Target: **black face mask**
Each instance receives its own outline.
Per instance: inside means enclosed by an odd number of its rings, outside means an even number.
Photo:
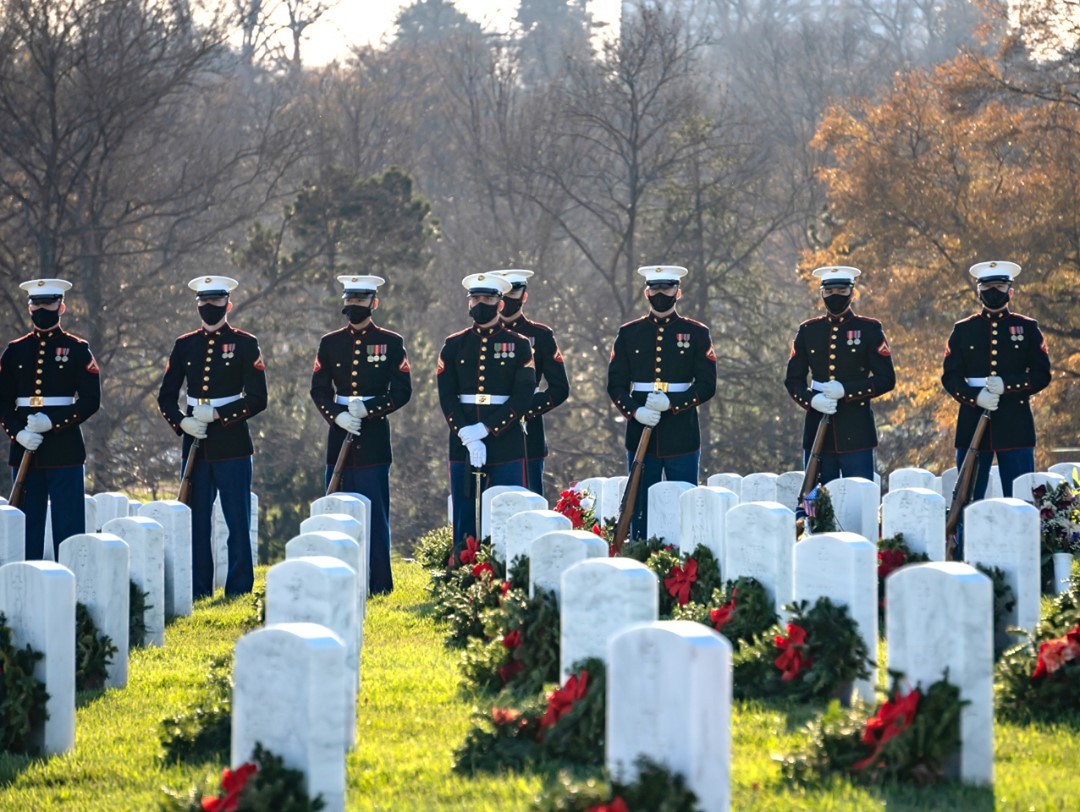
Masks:
[[[59,323],[60,317],[60,313],[59,309],[55,310],[39,309],[31,312],[31,319],[36,328],[43,330],[47,330],[53,328]]]
[[[470,316],[476,324],[481,325],[487,324],[493,320],[498,314],[498,304],[491,304],[477,303],[470,308],[468,312]]]
[[[650,294],[649,298],[650,306],[655,312],[660,313],[666,312],[676,305],[677,294],[656,293]]]
[[[840,315],[848,309],[852,298],[851,294],[844,295],[836,294],[824,296],[824,303],[829,313],[833,315]]]
[[[996,288],[989,288],[979,292],[979,297],[986,307],[995,310],[1005,306],[1010,302],[1010,291],[1002,291]]]
[[[214,325],[221,321],[226,315],[228,310],[228,305],[204,304],[198,304],[198,312],[203,323],[207,325]]]
[[[515,316],[521,309],[523,302],[523,298],[511,298],[507,297],[503,299],[504,305],[500,315],[509,318]]]
[[[341,312],[347,317],[349,322],[355,324],[360,324],[370,317],[373,309],[369,306],[355,305],[347,305],[343,307]]]

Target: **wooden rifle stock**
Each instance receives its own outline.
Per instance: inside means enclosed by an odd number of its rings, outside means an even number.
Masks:
[[[629,533],[629,528],[640,483],[643,467],[643,461],[651,435],[652,427],[644,426],[628,478],[627,484],[623,497],[620,513],[613,541],[616,551],[620,551]]]
[[[177,498],[177,500],[186,505],[191,506],[191,501],[192,479],[194,468],[194,462],[199,445],[200,439],[196,437],[191,444],[185,464]]]
[[[24,449],[23,455],[12,486],[8,501],[9,505],[16,508],[21,508],[21,504],[24,486],[33,455],[31,451]]]
[[[820,458],[828,426],[831,422],[831,415],[823,414],[816,431],[810,455],[805,468],[804,476],[800,489],[797,504],[801,505],[808,494],[813,488],[816,483],[820,467]]]
[[[356,435],[346,432],[346,436],[342,442],[332,475],[326,490],[325,495],[330,495],[341,490],[341,484],[346,460]]]
[[[946,529],[946,560],[953,560],[953,554],[956,544],[955,535],[965,507],[969,503],[975,479],[979,453],[978,448],[991,419],[990,411],[984,410],[974,431],[963,461],[959,470],[947,516]]]

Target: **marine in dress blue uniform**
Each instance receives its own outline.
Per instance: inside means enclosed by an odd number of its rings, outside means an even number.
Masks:
[[[189,288],[194,289],[202,328],[176,338],[157,397],[161,414],[177,434],[183,437],[183,460],[185,464],[196,439],[191,499],[193,591],[194,599],[212,595],[214,580],[211,527],[214,499],[219,496],[228,532],[228,571],[224,594],[231,596],[252,592],[254,563],[250,551],[250,505],[253,446],[247,421],[267,407],[267,390],[264,363],[256,336],[229,326],[226,315],[231,308],[230,294],[239,284],[229,277],[205,276],[189,281]],[[186,390],[183,408],[180,404],[181,388]]]
[[[649,314],[621,326],[611,351],[608,370],[607,391],[613,403],[626,420],[625,446],[630,469],[645,425],[653,428],[647,448],[630,531],[630,539],[644,538],[647,531],[648,488],[664,479],[698,484],[701,440],[697,408],[716,394],[716,358],[709,330],[704,324],[676,313],[676,301],[681,297],[680,280],[688,273],[684,267],[650,265],[637,269],[645,280],[645,295],[650,307]]]
[[[534,271],[521,269],[509,269],[492,272],[511,282],[511,288],[503,298],[503,308],[499,316],[507,328],[526,337],[532,345],[537,384],[530,407],[523,417],[526,436],[526,486],[536,494],[544,495],[543,482],[544,463],[548,453],[543,415],[565,402],[569,393],[569,384],[564,360],[552,328],[545,324],[529,320],[522,310],[528,298],[527,284]]]
[[[503,295],[510,290],[510,283],[500,276],[489,273],[467,275],[461,282],[468,293],[469,314],[473,321],[472,327],[447,337],[438,357],[436,374],[440,405],[449,428],[449,466],[455,551],[461,549],[467,536],[475,536],[477,532],[475,473],[481,473],[481,489],[497,485],[525,485],[526,445],[521,420],[531,406],[536,382],[532,348],[527,338],[506,328],[499,318]]]
[[[959,403],[955,439],[957,467],[961,465],[983,409],[991,412],[991,421],[981,440],[973,498],[982,499],[985,495],[993,460],[996,455],[1004,497],[1011,497],[1014,478],[1035,471],[1034,453],[1036,434],[1030,397],[1046,388],[1051,380],[1051,365],[1046,342],[1035,320],[1010,311],[1009,304],[1014,281],[1021,271],[1019,264],[1003,261],[989,261],[975,264],[968,271],[976,281],[977,294],[983,306],[980,311],[954,324],[945,352],[941,381],[944,388]]]
[[[59,544],[68,537],[85,532],[84,485],[85,447],[80,425],[100,408],[100,370],[87,341],[63,330],[59,321],[66,308],[63,298],[72,285],[61,279],[37,279],[19,285],[29,296],[28,307],[33,325],[31,332],[11,342],[0,357],[0,422],[11,441],[9,460],[14,477],[25,453],[32,453],[20,506],[25,515],[25,559],[40,560],[44,555],[46,515],[50,498],[52,502],[52,540],[54,560],[59,560]]]
[[[854,314],[851,307],[856,279],[862,271],[848,266],[830,266],[814,270],[812,274],[820,280],[820,293],[827,313],[801,324],[793,341],[784,383],[792,399],[806,411],[802,441],[804,465],[808,462],[816,433],[823,414],[833,417],[826,430],[818,477],[823,484],[840,477],[860,477],[874,481],[874,451],[878,443],[874,416],[870,401],[895,388],[895,376],[890,347],[880,321]]]
[[[344,275],[336,278],[344,286],[342,314],[349,320],[346,326],[321,337],[312,373],[310,395],[321,415],[329,425],[326,456],[326,483],[328,487],[344,441],[349,444],[341,480],[340,491],[362,494],[371,501],[369,552],[369,591],[374,594],[387,594],[393,589],[390,561],[391,538],[389,473],[392,460],[391,433],[388,415],[404,406],[412,397],[410,366],[402,336],[373,324],[372,313],[378,306],[377,290],[385,281],[382,277],[370,275]]]

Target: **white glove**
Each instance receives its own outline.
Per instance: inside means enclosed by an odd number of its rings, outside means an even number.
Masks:
[[[361,427],[361,419],[353,416],[349,411],[343,411],[335,417],[335,423],[347,432],[354,435],[359,434]]]
[[[368,410],[363,400],[358,398],[356,399],[351,399],[348,404],[348,408],[349,414],[358,419],[364,419],[368,414]]]
[[[486,445],[478,439],[466,444],[471,466],[477,468],[483,467],[486,463]]]
[[[180,424],[182,431],[197,439],[205,439],[207,435],[207,424],[199,420],[192,416],[183,417]]]
[[[645,404],[646,408],[660,412],[670,409],[670,401],[667,395],[662,392],[652,392],[648,394]]]
[[[820,393],[831,399],[836,400],[843,398],[845,394],[845,390],[842,382],[835,381],[829,381],[823,384]]]
[[[655,427],[660,419],[660,412],[646,406],[638,408],[634,413],[634,419],[646,426]]]
[[[193,412],[192,416],[197,420],[206,424],[214,422],[214,407],[209,404],[196,404],[193,408]]]
[[[994,395],[1000,395],[1004,393],[1004,386],[1003,379],[998,376],[992,376],[987,378],[985,387],[987,391]]]
[[[835,414],[837,410],[837,401],[823,393],[818,393],[811,399],[811,407],[824,414],[831,415]]]
[[[33,433],[42,434],[49,431],[53,428],[53,424],[50,418],[44,413],[39,412],[31,414],[27,417],[26,430]]]
[[[993,393],[987,388],[982,388],[979,393],[976,400],[978,407],[986,410],[993,411],[997,410],[999,403],[999,395]]]
[[[458,431],[458,435],[461,442],[467,445],[472,442],[482,440],[488,436],[489,431],[485,424],[478,422],[478,423],[463,427]]]
[[[16,436],[17,442],[30,452],[35,451],[39,448],[43,441],[43,435],[25,429],[18,432]]]

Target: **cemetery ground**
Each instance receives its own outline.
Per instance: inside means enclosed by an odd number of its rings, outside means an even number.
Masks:
[[[459,672],[460,652],[443,645],[444,630],[431,618],[427,592],[428,574],[417,564],[394,559],[395,593],[368,602],[356,748],[347,757],[347,804],[349,810],[526,810],[567,764],[546,764],[526,772],[468,777],[452,772],[452,753],[465,737],[475,707],[488,707],[492,700],[466,693]],[[198,603],[193,616],[169,623],[164,649],[136,649],[132,654],[129,685],[126,689],[78,694],[75,752],[46,760],[0,755],[0,810],[151,810],[157,808],[163,786],[183,790],[219,775],[224,763],[163,764],[160,760],[159,727],[161,720],[176,713],[197,694],[213,659],[228,654],[254,612],[249,598],[227,601],[220,597]],[[1075,769],[1075,756],[1080,750],[1080,718],[1065,719],[1055,726],[996,723],[995,784],[992,792],[952,784],[922,789],[910,786],[861,787],[837,778],[807,789],[786,783],[772,757],[794,751],[806,739],[801,726],[823,708],[735,701],[732,718],[732,809],[1063,810],[1080,806],[1080,774]]]

